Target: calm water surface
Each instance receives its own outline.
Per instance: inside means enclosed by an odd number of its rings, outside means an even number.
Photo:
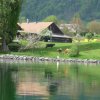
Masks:
[[[0,100],[100,100],[100,65],[92,65],[74,64],[62,64],[56,63],[52,64],[44,63],[32,63],[16,64],[0,63]]]

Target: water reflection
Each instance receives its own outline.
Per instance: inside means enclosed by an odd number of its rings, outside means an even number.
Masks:
[[[59,65],[55,64],[51,64],[36,63],[32,64],[0,64],[0,100],[100,100],[100,95],[99,97],[100,91],[100,69],[99,65],[97,66],[91,66],[91,65],[87,67],[87,66],[75,64],[60,64],[59,62]]]
[[[19,79],[18,77],[17,91],[16,89],[17,94],[21,100],[24,100],[24,98],[27,100],[33,100],[31,99],[35,100],[33,99],[39,100],[45,98],[49,96],[49,92],[48,94],[47,89],[45,85],[47,83],[43,81],[44,79],[43,74],[33,70],[34,69],[30,68],[27,70],[28,69],[24,70],[19,70],[18,75]],[[29,99],[26,99],[27,98]]]
[[[47,68],[45,68],[45,78],[50,79],[54,78],[53,77],[53,73],[52,70],[51,70]]]
[[[8,69],[11,67],[6,64],[1,65],[0,63],[0,100],[15,100],[15,90],[16,90],[14,82],[12,79],[12,75],[11,77],[12,71]]]
[[[59,82],[57,82],[57,78],[55,81],[54,76],[55,78],[54,73],[50,68],[46,68],[45,71],[45,78],[47,79],[48,83],[48,88],[47,86],[49,94],[52,95],[56,95],[57,93],[58,88],[59,84]]]
[[[50,84],[49,82],[48,90],[51,96],[52,95],[56,95],[58,90],[59,83],[57,82],[51,82]]]

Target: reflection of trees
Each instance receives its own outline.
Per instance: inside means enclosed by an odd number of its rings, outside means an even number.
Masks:
[[[100,89],[100,85],[99,87],[100,81],[100,77],[94,72],[97,71],[99,69],[97,67],[97,70],[96,70],[96,66],[95,68],[91,66],[92,67],[87,66],[89,67],[84,66],[86,65],[72,64],[70,68],[70,72],[72,76],[70,78],[70,84],[68,84],[69,90],[69,91],[67,90],[65,90],[69,92],[69,94],[72,94],[72,98],[74,95],[74,99],[76,96],[77,100],[78,100],[82,98],[85,99],[87,99],[88,96],[90,96],[89,99],[92,98],[100,98],[98,94],[100,93],[99,91]],[[98,99],[93,99],[96,100],[100,100]],[[94,68],[95,70],[92,69]],[[71,89],[72,87],[72,91]]]
[[[50,100],[54,100],[52,98],[57,96],[59,98],[58,95],[62,96],[66,95],[70,98],[72,98],[69,100],[72,100],[76,98],[76,100],[80,100],[81,98],[85,99],[89,99],[86,97],[90,96],[89,100],[90,99],[93,97],[97,97],[100,98],[99,94],[100,88],[99,83],[100,85],[100,74],[96,74],[99,68],[96,69],[96,67],[86,67],[83,65],[71,64],[70,67],[66,67],[62,65],[61,68],[59,65],[59,70],[56,70],[56,69],[55,65],[43,65],[45,66],[37,65],[37,67],[34,63],[34,65],[29,65],[29,63],[27,68],[26,64],[21,65],[17,73],[14,72],[18,70],[16,70],[15,65],[11,65],[9,66],[4,64],[5,65],[1,65],[0,63],[0,100],[15,100],[15,87],[13,81],[12,81],[11,77],[12,75],[14,79],[13,80],[16,80],[15,83],[18,82],[17,85],[17,96],[18,96],[25,97],[21,99],[29,99],[26,97],[30,97],[31,100],[33,95],[33,99],[37,94],[38,97],[41,96],[44,98],[50,96],[50,99]],[[67,98],[66,96],[66,99],[59,99],[60,100],[67,100]],[[13,66],[14,69],[10,69],[12,68],[10,66]],[[65,76],[66,71],[67,69],[67,75]],[[18,76],[16,77],[15,75],[17,74]],[[8,67],[10,68],[8,71]],[[94,71],[95,69],[96,73]],[[31,68],[29,67],[32,66]],[[99,99],[94,99],[97,100]],[[24,96],[23,95],[24,92]],[[58,100],[57,98],[56,100]],[[22,66],[24,67],[21,67]],[[12,73],[13,72],[15,73]]]
[[[10,67],[9,66],[5,64],[3,65],[0,64],[0,100],[15,100],[15,87],[13,82],[11,78],[11,71],[6,67]]]
[[[79,65],[77,64],[72,64],[71,66],[71,70],[74,75],[74,77],[75,75],[77,79],[78,78],[80,70],[79,72]]]
[[[53,79],[53,73],[50,69],[46,68],[45,71],[45,78],[51,79],[52,77]]]
[[[58,82],[51,82],[49,86],[48,85],[48,90],[51,95],[55,95],[57,93],[59,84]]]
[[[79,66],[78,65],[74,65],[74,67],[73,67],[76,74],[77,79],[79,75]]]
[[[51,95],[55,95],[57,93],[58,89],[59,83],[57,79],[55,81],[55,77],[58,78],[53,74],[58,73],[53,70],[49,68],[46,68],[45,71],[45,78],[47,78],[49,83],[48,84],[48,90],[50,94]]]

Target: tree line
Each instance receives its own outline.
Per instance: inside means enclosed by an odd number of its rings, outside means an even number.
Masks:
[[[72,17],[76,14],[74,13],[79,13],[81,17],[84,21],[90,21],[96,19],[100,19],[100,0],[24,0],[22,8],[21,15],[20,15],[21,17],[24,16],[32,21],[38,20],[40,21],[44,19],[46,17],[52,15],[58,16],[59,19],[62,19],[68,21],[72,19]]]

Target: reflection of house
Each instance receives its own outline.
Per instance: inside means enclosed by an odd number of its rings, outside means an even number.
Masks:
[[[20,95],[30,95],[28,96],[32,95],[36,95],[34,94],[44,96],[49,96],[49,94],[47,90],[46,86],[42,86],[39,82],[20,82],[19,84],[18,82],[17,90],[17,94]]]
[[[18,33],[29,33],[24,35],[28,35],[32,36],[37,35],[41,35],[45,38],[42,38],[46,41],[50,40],[50,37],[52,37],[52,41],[61,42],[72,42],[72,38],[67,36],[64,36],[64,34],[58,27],[55,23],[51,22],[36,22],[38,23],[34,22],[30,22],[26,23],[18,23],[19,27],[18,30],[19,28]],[[45,35],[46,31],[49,30],[50,30],[52,34],[50,34],[49,38],[46,37],[49,37]],[[43,32],[44,34],[42,34]]]
[[[47,85],[44,85],[48,83],[44,81],[45,79],[43,75],[45,73],[40,72],[42,73],[33,70],[33,69],[28,67],[28,68],[20,70],[17,72],[17,81],[16,88],[17,86],[16,91],[16,92],[18,96],[25,96],[26,97],[37,96],[39,96],[37,97],[42,96],[41,98],[46,97],[50,96],[49,95],[48,88],[47,90]]]

